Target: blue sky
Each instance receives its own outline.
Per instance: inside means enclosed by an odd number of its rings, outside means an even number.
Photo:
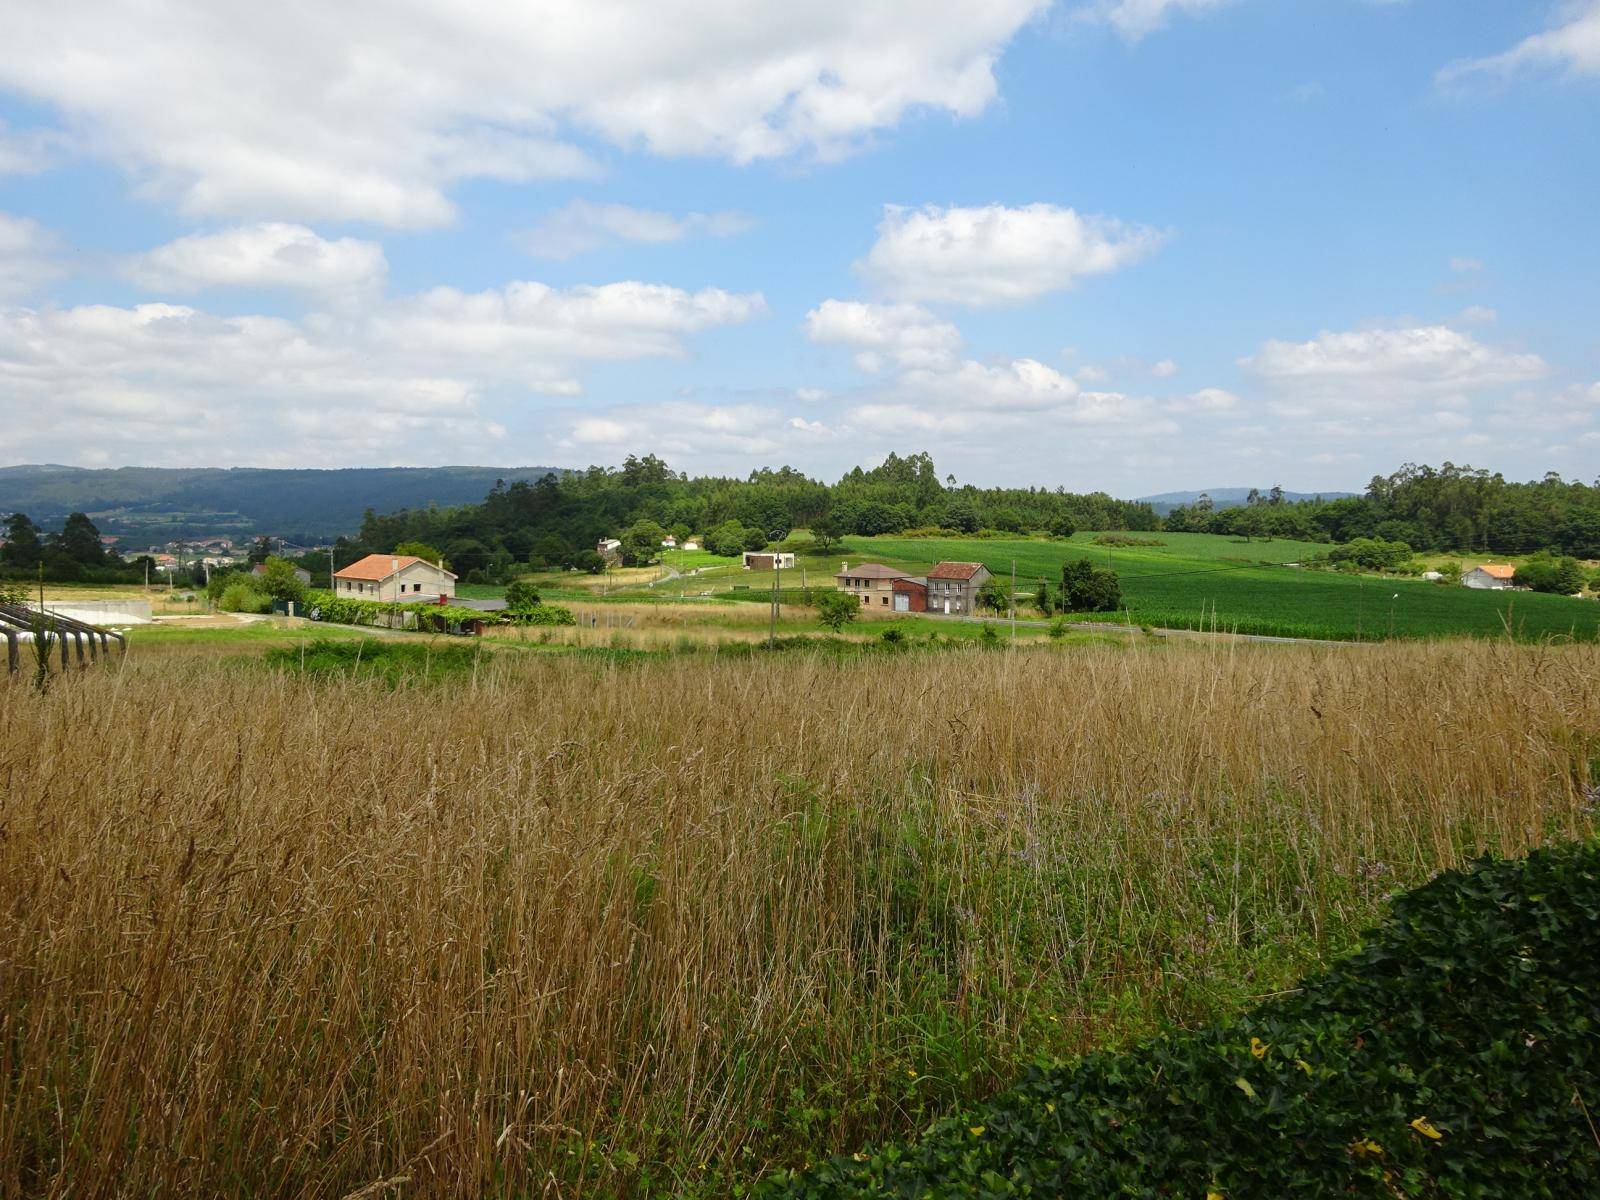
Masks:
[[[1550,469],[1592,480],[1600,460],[1600,1],[1510,4],[1497,0],[825,0],[806,6],[708,0],[679,8],[630,0],[461,6],[438,1],[260,5],[86,2],[10,14],[0,52],[0,462],[179,465],[586,464],[651,451],[684,469],[733,473],[786,462],[826,477],[894,451],[927,450],[961,479],[1137,493],[1234,484],[1351,488],[1406,461],[1469,462],[1528,478]]]

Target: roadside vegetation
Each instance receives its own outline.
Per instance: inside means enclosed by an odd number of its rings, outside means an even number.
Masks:
[[[905,1140],[1014,1088],[1033,1066],[1231,1021],[1352,949],[1392,896],[1488,850],[1506,854],[1593,835],[1600,787],[1600,648],[1480,642],[1362,648],[1178,644],[865,653],[646,654],[603,646],[560,654],[493,644],[475,669],[411,684],[344,669],[378,639],[304,651],[336,665],[304,674],[289,651],[269,670],[240,670],[173,638],[184,630],[143,635],[121,666],[65,675],[46,692],[0,683],[0,947],[0,1194],[343,1195],[363,1193],[729,1197],[766,1175]],[[1247,1071],[1299,1072],[1277,1055],[1299,1036],[1252,1030],[1273,1048]],[[877,636],[901,623],[860,621],[840,636]],[[1375,1127],[1364,1132],[1396,1157],[1414,1150]],[[1457,1135],[1444,1108],[1406,1111]]]
[[[1400,898],[1385,923],[1329,972],[1231,1022],[1153,1039],[1125,1053],[1100,1053],[1065,1067],[1033,1070],[1024,1083],[984,1107],[945,1119],[915,1144],[838,1157],[823,1167],[774,1178],[759,1194],[771,1200],[866,1200],[886,1196],[973,1198],[1140,1195],[1430,1197],[1593,1195],[1600,1187],[1600,1144],[1584,1098],[1600,1092],[1600,1049],[1592,1028],[1600,984],[1600,843],[1589,841],[1447,874]]]

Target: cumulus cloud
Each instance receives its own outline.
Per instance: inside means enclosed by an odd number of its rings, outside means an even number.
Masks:
[[[519,235],[516,240],[524,249],[542,258],[565,259],[615,243],[663,244],[697,235],[725,237],[744,233],[754,225],[751,218],[739,212],[689,213],[681,216],[614,203],[602,204],[576,199],[540,220],[535,226]]]
[[[217,233],[182,237],[136,257],[129,266],[134,281],[157,292],[191,292],[210,287],[280,288],[325,293],[368,292],[382,287],[387,277],[387,261],[378,243],[349,238],[328,241],[302,225],[271,222],[231,228]]]
[[[1071,286],[1080,277],[1115,271],[1151,253],[1163,239],[1157,231],[1106,217],[1082,216],[1072,209],[1040,203],[1023,206],[886,208],[876,242],[857,268],[878,289],[899,300],[945,302],[976,307],[1020,304]]]
[[[187,306],[160,304],[0,310],[0,423],[16,434],[9,453],[59,456],[80,443],[117,447],[131,461],[174,461],[369,461],[403,453],[435,460],[460,445],[481,449],[501,427],[480,414],[485,398],[514,400],[532,392],[571,396],[581,391],[580,370],[584,363],[683,354],[685,337],[714,326],[743,321],[765,310],[761,297],[630,282],[559,290],[526,282],[474,294],[440,289],[375,305],[369,310],[314,314],[298,321],[266,316],[216,316]],[[45,425],[27,418],[47,408],[55,418]]]
[[[1128,41],[1136,41],[1167,26],[1173,15],[1202,12],[1222,7],[1233,0],[1099,0],[1079,10],[1082,18],[1107,24]]]
[[[649,404],[616,406],[597,414],[578,415],[570,420],[557,443],[564,449],[611,461],[644,446],[669,457],[747,466],[751,457],[771,459],[801,447],[827,441],[834,433],[825,422],[789,415],[770,405],[744,403],[710,404],[690,399]]]
[[[1295,413],[1307,407],[1356,409],[1451,393],[1466,393],[1539,378],[1548,373],[1548,366],[1538,355],[1489,346],[1467,334],[1442,325],[1322,333],[1308,342],[1268,341],[1252,356],[1240,359],[1239,364],[1269,385],[1283,398],[1277,406],[1280,412]]]
[[[293,0],[270,6],[227,0],[200,5],[164,0],[133,6],[109,0],[14,7],[0,43],[0,84],[63,114],[84,146],[129,169],[148,194],[174,199],[189,214],[246,219],[361,219],[398,226],[439,225],[454,214],[446,189],[461,179],[581,178],[599,170],[585,141],[668,155],[715,155],[740,163],[793,156],[836,158],[921,109],[968,117],[985,110],[997,93],[994,64],[1008,42],[1046,0],[817,0],[800,10],[786,3],[667,5],[640,0],[596,0],[572,5],[417,0],[401,20],[383,0],[351,0],[335,5]]]
[[[1170,399],[1166,406],[1169,412],[1208,415],[1228,415],[1239,409],[1241,402],[1237,395],[1218,387],[1208,387],[1186,395]]]
[[[1438,72],[1437,81],[1443,87],[1463,86],[1482,81],[1502,83],[1518,76],[1543,72],[1555,72],[1571,76],[1600,76],[1600,0],[1570,0],[1560,8],[1559,23],[1547,31],[1530,36],[1504,52],[1487,57],[1462,60],[1451,64]]]
[[[56,258],[57,241],[53,234],[33,220],[0,212],[0,301],[26,297],[60,273]]]
[[[913,304],[879,304],[829,299],[806,315],[806,333],[817,344],[846,346],[854,351],[853,360],[859,369],[874,374],[889,365],[905,368],[935,368],[953,366],[963,340],[956,326]]]

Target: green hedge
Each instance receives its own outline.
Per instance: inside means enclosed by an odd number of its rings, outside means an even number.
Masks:
[[[1035,1069],[1020,1085],[976,1112],[937,1123],[918,1141],[770,1178],[757,1189],[766,1198],[1221,1197],[1448,1197],[1519,1198],[1600,1196],[1600,844],[1590,842],[1451,872],[1396,900],[1392,915],[1354,954],[1285,999],[1269,1002],[1234,1023],[1161,1037],[1122,1053],[1093,1054],[1070,1066]]]
[[[454,605],[441,605],[430,602],[387,602],[358,600],[338,596],[327,590],[313,590],[306,595],[306,611],[316,614],[313,619],[326,622],[363,626],[389,626],[396,615],[414,614],[414,620],[406,625],[422,631],[442,632],[468,621],[484,621],[492,625],[499,620],[498,615]]]

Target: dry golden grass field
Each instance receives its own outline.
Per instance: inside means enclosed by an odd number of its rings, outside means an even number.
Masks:
[[[629,658],[499,650],[474,674],[425,685],[305,678],[191,644],[136,647],[126,664],[59,677],[45,694],[0,678],[0,1196],[728,1196],[763,1170],[920,1129],[933,1115],[1004,1085],[1026,1065],[1234,1011],[1349,946],[1391,893],[1490,847],[1508,851],[1594,831],[1600,775],[1600,649],[1479,643],[1320,647],[1204,644]]]

